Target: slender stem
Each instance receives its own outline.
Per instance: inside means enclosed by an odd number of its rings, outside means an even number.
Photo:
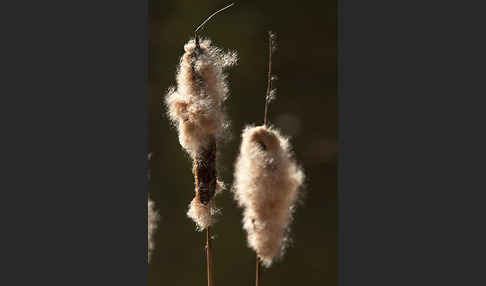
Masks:
[[[256,256],[256,284],[254,285],[259,286],[260,286],[261,277],[260,264],[260,260],[257,254]]]
[[[199,39],[197,35],[198,30],[202,28],[212,17],[221,12],[229,8],[235,4],[233,3],[230,4],[224,7],[213,13],[207,18],[195,29],[194,34],[197,48],[198,46],[199,48]]]
[[[208,286],[214,286],[214,274],[213,269],[212,252],[211,233],[211,227],[208,227],[206,231],[206,248],[207,268],[207,276]]]
[[[268,71],[267,87],[266,98],[264,115],[264,123],[265,127],[267,124],[267,120],[268,106],[270,99],[270,94],[272,86],[271,74],[272,64],[272,45],[273,47],[272,38],[270,34],[269,35],[269,52]]]

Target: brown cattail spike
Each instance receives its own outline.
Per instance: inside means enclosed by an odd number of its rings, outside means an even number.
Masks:
[[[212,137],[207,147],[202,149],[201,151],[197,153],[194,159],[194,173],[196,189],[196,196],[202,204],[207,205],[212,198],[214,196],[217,184],[216,163],[216,140]]]

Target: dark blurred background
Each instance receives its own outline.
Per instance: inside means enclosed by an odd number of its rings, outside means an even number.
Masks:
[[[291,232],[293,243],[282,260],[263,272],[263,285],[337,285],[337,228],[338,224],[337,179],[338,126],[337,117],[337,0],[317,1],[237,1],[236,5],[214,17],[199,34],[204,37],[209,37],[215,45],[226,50],[237,50],[240,64],[229,71],[230,96],[226,104],[231,126],[232,140],[220,146],[219,175],[229,187],[233,181],[233,165],[237,155],[240,142],[240,133],[246,124],[262,124],[267,77],[268,51],[268,29],[277,33],[277,50],[273,57],[273,70],[276,75],[277,99],[269,107],[269,121],[291,137],[297,159],[306,171],[307,181],[302,204],[298,206]],[[186,215],[188,205],[194,195],[193,177],[191,171],[191,161],[179,145],[176,130],[169,125],[162,102],[168,87],[174,85],[176,68],[185,43],[193,36],[194,29],[210,14],[232,2],[226,1],[149,0],[149,151],[152,152],[150,194],[161,217],[155,239],[155,249],[148,270],[150,286],[169,285],[173,286],[206,285],[205,242],[204,233],[195,232],[195,225]],[[241,226],[242,211],[236,205],[231,192],[227,191],[217,197],[216,203],[224,212],[214,227],[215,285],[254,285],[255,253],[246,246],[246,235]]]

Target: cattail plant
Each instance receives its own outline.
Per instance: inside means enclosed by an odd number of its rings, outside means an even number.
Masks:
[[[247,126],[242,133],[242,141],[239,154],[235,166],[233,191],[239,206],[243,208],[243,227],[247,233],[248,246],[256,252],[256,285],[260,284],[260,263],[269,268],[275,260],[283,256],[288,240],[289,226],[292,219],[295,203],[298,197],[298,191],[304,180],[304,172],[295,161],[288,137],[283,136],[280,131],[268,124],[267,120],[268,104],[275,96],[275,91],[272,87],[271,56],[275,49],[275,35],[269,32],[269,63],[267,92],[265,101],[264,124],[260,126]]]
[[[193,171],[195,182],[195,198],[191,201],[187,214],[195,223],[199,231],[206,230],[208,279],[208,286],[213,285],[211,234],[211,226],[214,222],[215,216],[218,211],[213,202],[214,195],[223,189],[225,185],[217,179],[216,157],[217,153],[217,144],[224,136],[228,123],[222,106],[228,95],[228,88],[225,71],[229,67],[235,65],[237,61],[237,56],[235,52],[224,52],[219,48],[213,45],[209,39],[200,39],[197,33],[214,15],[232,6],[232,4],[217,11],[207,18],[195,31],[194,39],[189,40],[184,47],[185,52],[180,60],[176,78],[178,88],[170,88],[166,98],[166,102],[169,118],[178,131],[179,141],[181,145],[193,160]]]

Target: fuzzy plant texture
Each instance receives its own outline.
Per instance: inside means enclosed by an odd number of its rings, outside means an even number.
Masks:
[[[222,140],[229,125],[224,109],[223,103],[228,99],[229,91],[225,70],[237,63],[237,54],[233,52],[224,52],[219,48],[213,45],[209,39],[201,39],[198,46],[194,38],[184,45],[184,53],[181,57],[176,76],[177,88],[171,87],[165,99],[168,116],[172,123],[177,128],[180,144],[193,160],[203,166],[216,162],[200,162],[200,155],[213,144]],[[214,223],[214,217],[218,212],[213,201],[205,204],[195,198],[190,204],[187,214],[196,224],[198,230],[203,230]],[[223,189],[223,184],[219,180],[215,188],[216,193]],[[213,182],[217,181],[215,177]]]
[[[220,49],[212,45],[209,39],[200,40],[200,49],[196,48],[195,40],[191,39],[184,47],[185,52],[181,58],[176,77],[177,88],[170,88],[166,99],[169,117],[178,131],[180,144],[188,153],[194,157],[200,148],[208,144],[209,137],[213,136],[217,139],[221,139],[229,124],[223,109],[223,103],[228,97],[229,92],[224,70],[236,64],[237,56],[235,52],[224,52]]]
[[[153,239],[154,233],[156,229],[157,223],[159,218],[158,214],[155,210],[153,201],[149,198],[148,201],[148,261],[150,264],[151,255],[154,248],[154,243]]]
[[[247,233],[247,240],[249,247],[253,249],[261,260],[264,266],[269,267],[277,259],[282,258],[288,242],[289,227],[298,195],[305,178],[303,170],[295,161],[288,138],[284,137],[277,129],[265,126],[248,126],[243,130],[240,152],[235,165],[233,191],[239,206],[243,208],[243,227]]]
[[[202,231],[216,222],[216,217],[221,214],[221,210],[215,206],[213,201],[206,205],[202,204],[196,196],[191,202],[189,206],[189,209],[187,213],[188,217],[192,219],[196,224],[196,231]],[[224,185],[221,181],[217,181],[217,184],[215,192],[215,196],[219,194],[222,190],[226,189]]]

